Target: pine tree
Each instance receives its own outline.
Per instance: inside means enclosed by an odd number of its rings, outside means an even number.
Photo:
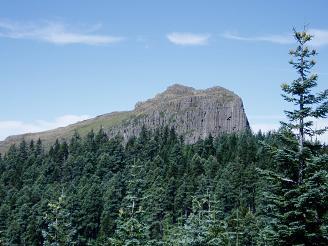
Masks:
[[[268,224],[265,228],[267,239],[276,245],[328,245],[328,239],[327,235],[328,181],[327,164],[328,157],[320,151],[321,147],[319,143],[314,143],[308,138],[325,132],[328,128],[318,129],[313,129],[311,118],[326,118],[328,111],[328,89],[315,95],[313,91],[317,84],[317,75],[310,75],[311,68],[316,64],[312,57],[317,54],[315,50],[308,49],[307,44],[313,38],[306,31],[300,32],[294,31],[294,36],[298,44],[296,50],[291,50],[290,55],[295,59],[290,62],[300,76],[290,84],[282,84],[283,98],[288,102],[292,102],[297,108],[291,111],[285,111],[289,123],[282,122],[283,128],[280,132],[279,137],[280,143],[278,148],[274,146],[268,146],[269,151],[273,154],[277,170],[260,172],[268,178],[268,191],[266,195],[268,202],[266,210],[269,219],[263,219]]]
[[[84,240],[91,239],[96,239],[97,236],[100,229],[100,221],[103,208],[102,198],[103,198],[102,192],[102,188],[98,178],[93,176],[93,177],[89,179],[85,185],[81,188],[79,193],[81,202],[81,208],[79,216],[79,232],[83,238],[80,239]]]
[[[147,239],[145,232],[147,229],[137,218],[131,217],[124,217],[129,215],[124,215],[122,211],[118,220],[118,223],[117,228],[113,237],[107,239],[104,244],[106,245],[117,246],[141,246],[146,245]]]
[[[282,122],[283,126],[285,126],[289,129],[297,131],[299,146],[299,151],[301,156],[303,150],[306,136],[314,137],[312,136],[323,134],[328,129],[327,125],[324,129],[313,129],[313,122],[309,117],[320,118],[326,118],[328,111],[328,89],[327,89],[315,95],[312,90],[317,86],[317,81],[318,77],[317,74],[311,74],[311,70],[315,64],[315,60],[313,58],[317,53],[315,49],[311,49],[306,45],[314,37],[305,31],[301,32],[297,32],[294,28],[294,36],[298,44],[297,48],[294,50],[290,50],[290,55],[294,58],[289,62],[296,70],[299,77],[290,84],[285,83],[281,85],[284,93],[282,96],[288,102],[292,102],[297,108],[292,111],[285,111],[286,115],[289,120],[289,123]],[[304,172],[304,160],[301,159],[298,169],[299,169],[298,182],[302,183]]]
[[[190,245],[194,246],[213,245],[230,245],[230,235],[228,231],[227,224],[223,221],[218,221],[218,214],[220,212],[216,209],[216,205],[217,201],[215,201],[214,196],[208,191],[203,194],[192,197],[192,211],[190,215],[188,215],[184,224],[180,224],[170,229],[168,236],[165,238],[165,242],[169,245]]]
[[[58,201],[48,203],[49,210],[45,216],[45,220],[47,224],[47,229],[42,231],[42,236],[43,234],[44,240],[43,245],[48,246],[75,245],[73,238],[76,232],[71,223],[70,213],[65,207],[65,195],[62,193],[58,200]]]
[[[120,205],[122,201],[124,193],[123,175],[121,173],[117,173],[108,183],[107,190],[104,195],[103,197],[104,203],[104,208],[101,217],[101,223],[100,228],[101,234],[103,237],[112,236],[116,228],[116,221],[119,216],[119,213]]]
[[[106,245],[125,246],[129,245],[134,246],[145,245],[147,241],[148,237],[148,227],[141,222],[141,218],[144,211],[141,205],[142,195],[142,188],[143,180],[141,179],[142,175],[142,164],[138,161],[134,162],[131,168],[130,179],[127,186],[127,194],[124,199],[124,203],[126,207],[120,208],[119,213],[119,217],[117,220],[117,226],[113,237],[108,238],[105,243]]]

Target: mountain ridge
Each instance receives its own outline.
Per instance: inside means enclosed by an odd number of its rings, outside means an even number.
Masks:
[[[20,134],[7,137],[5,140],[0,142],[0,153],[6,152],[12,144],[17,144],[23,140],[28,141],[41,139],[45,146],[49,146],[54,143],[56,139],[62,140],[67,140],[76,132],[83,136],[92,130],[98,130],[102,128],[110,138],[121,134],[126,141],[131,137],[139,134],[143,126],[152,129],[167,125],[176,129],[178,134],[183,135],[187,143],[194,143],[200,138],[204,138],[210,134],[213,136],[219,136],[219,134],[243,131],[249,128],[249,124],[244,109],[242,99],[234,93],[222,87],[218,86],[200,90],[179,84],[173,84],[164,91],[145,101],[137,102],[134,109],[129,111],[117,111],[97,116],[93,118],[78,122],[67,126],[41,132]]]

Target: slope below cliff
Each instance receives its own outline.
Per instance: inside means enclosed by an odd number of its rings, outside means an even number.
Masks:
[[[181,85],[176,84],[169,87],[165,91],[146,101],[137,103],[134,110],[122,112],[115,112],[103,115],[67,126],[48,131],[11,136],[0,142],[0,153],[6,152],[11,144],[17,144],[24,139],[27,141],[36,140],[40,138],[46,146],[53,144],[56,139],[63,140],[69,139],[76,131],[83,136],[93,129],[96,131],[102,127],[110,138],[120,133],[126,140],[135,135],[139,134],[143,126],[149,129],[154,129],[161,126],[174,126],[178,134],[183,135],[187,143],[194,143],[200,138],[204,138],[210,134],[213,136],[218,136],[223,133],[229,133],[242,131],[249,128],[248,120],[246,116],[241,98],[232,92],[221,87],[215,87],[203,90],[199,90]]]

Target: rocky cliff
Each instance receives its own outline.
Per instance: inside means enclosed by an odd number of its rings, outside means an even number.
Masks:
[[[57,138],[61,140],[70,138],[76,130],[80,135],[84,135],[92,129],[97,131],[101,126],[110,138],[120,133],[126,140],[135,135],[139,134],[143,126],[149,129],[154,129],[160,126],[174,126],[178,134],[183,135],[187,143],[193,143],[200,138],[204,138],[210,134],[213,136],[218,136],[223,133],[229,133],[242,131],[249,128],[248,120],[244,111],[243,104],[241,98],[232,92],[221,87],[215,87],[203,90],[199,90],[181,85],[176,84],[169,87],[165,91],[146,101],[137,103],[134,110],[123,112],[116,112],[103,115],[65,127],[38,133],[32,133],[8,137],[5,141],[0,142],[0,152],[6,151],[11,144],[16,144],[24,139],[27,141],[41,139],[45,145],[51,145]]]

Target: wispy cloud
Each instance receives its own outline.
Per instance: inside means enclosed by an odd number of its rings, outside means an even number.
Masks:
[[[255,42],[267,42],[279,44],[290,44],[295,43],[295,41],[291,34],[277,35],[272,35],[250,36],[243,36],[236,33],[228,32],[222,33],[222,37],[229,39],[242,41]],[[313,40],[309,43],[313,46],[317,46],[315,47],[321,46],[328,45],[328,30],[318,29],[309,29],[308,32],[314,36]]]
[[[91,45],[110,44],[119,42],[125,39],[123,37],[97,34],[95,32],[101,27],[99,24],[82,28],[74,28],[65,24],[61,22],[53,21],[40,22],[36,23],[34,22],[26,23],[0,20],[0,37],[10,38],[15,39],[25,39],[41,41],[50,43],[63,45],[68,44],[80,44]]]
[[[54,119],[53,121],[38,120],[33,122],[11,121],[0,121],[0,141],[11,135],[14,135],[34,132],[38,132],[53,129],[60,127],[66,126],[77,122],[91,118],[89,115],[64,115]]]
[[[239,35],[235,33],[227,32],[225,32],[222,36],[225,38],[230,39],[243,41],[258,42],[268,42],[282,44],[289,44],[294,42],[294,40],[291,36],[285,35],[276,35],[258,36],[248,37]]]
[[[321,46],[328,45],[328,30],[316,29],[310,29],[309,32],[311,34],[314,36],[313,40],[311,41],[313,46]]]
[[[166,36],[169,41],[174,44],[179,45],[205,45],[207,44],[210,37],[210,35],[208,34],[202,34],[188,33],[184,33],[172,32],[174,33],[170,33]]]

